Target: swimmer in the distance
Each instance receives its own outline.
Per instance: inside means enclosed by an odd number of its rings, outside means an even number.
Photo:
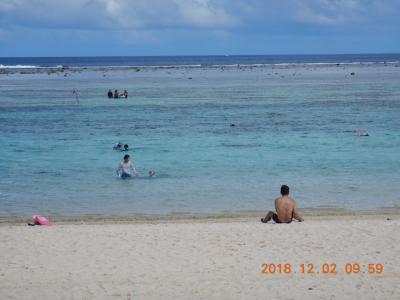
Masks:
[[[156,173],[154,170],[149,170],[148,174],[150,178],[151,177],[153,177],[157,174]]]
[[[130,159],[130,155],[126,154],[123,158],[123,160],[119,165],[117,169],[117,172],[121,178],[127,178],[132,177],[132,172],[135,176],[139,176],[139,174],[136,170],[134,166],[131,162]]]
[[[277,223],[291,223],[294,218],[300,222],[305,221],[300,215],[295,202],[289,195],[289,187],[286,185],[281,185],[281,196],[275,200],[275,205],[276,213],[269,211],[264,218],[261,219],[261,222],[266,223],[272,219]]]
[[[122,143],[120,142],[117,143],[113,145],[113,150],[120,151],[122,148]]]
[[[356,129],[355,131],[355,135],[358,136],[369,136],[369,135],[365,130],[361,129]]]
[[[121,142],[119,142],[113,145],[113,150],[125,152],[123,151],[129,151],[129,146],[128,144],[124,144],[123,147]]]

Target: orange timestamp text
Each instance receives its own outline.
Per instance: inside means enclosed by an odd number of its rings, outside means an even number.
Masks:
[[[367,274],[372,275],[382,275],[384,271],[384,266],[380,263],[373,263],[363,264],[355,262],[353,262],[340,265],[333,263],[324,263],[320,264],[308,263],[296,264],[296,265],[288,263],[262,263],[260,271],[262,275],[276,275],[281,274],[288,275],[293,274],[316,275],[320,274],[325,275],[336,275],[340,274],[351,275]]]

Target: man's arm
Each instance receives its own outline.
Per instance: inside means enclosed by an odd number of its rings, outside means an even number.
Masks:
[[[294,201],[293,217],[294,218],[300,222],[303,222],[304,220],[300,215],[298,210],[297,207],[296,203]]]

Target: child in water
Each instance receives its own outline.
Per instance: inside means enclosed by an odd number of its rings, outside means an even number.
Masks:
[[[132,172],[135,176],[139,176],[139,174],[136,170],[134,166],[131,162],[130,159],[130,155],[126,154],[123,158],[123,160],[119,165],[117,169],[117,172],[121,178],[127,178],[132,177]]]
[[[113,145],[113,150],[120,151],[122,147],[122,143],[120,142],[117,143]]]
[[[123,151],[129,151],[129,146],[128,144],[124,144],[123,147],[121,142],[119,142],[113,145],[113,150],[125,152]]]

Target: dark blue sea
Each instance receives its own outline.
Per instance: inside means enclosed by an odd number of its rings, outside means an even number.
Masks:
[[[321,63],[346,63],[369,62],[387,62],[400,61],[400,53],[395,54],[346,54],[324,55],[261,55],[203,56],[119,56],[115,57],[111,56],[103,57],[22,57],[0,58],[0,66],[19,66],[52,67],[60,66],[79,67],[110,66],[165,66],[188,65],[200,65],[204,66],[215,65],[225,65],[244,64],[248,65],[259,64],[298,64]]]

